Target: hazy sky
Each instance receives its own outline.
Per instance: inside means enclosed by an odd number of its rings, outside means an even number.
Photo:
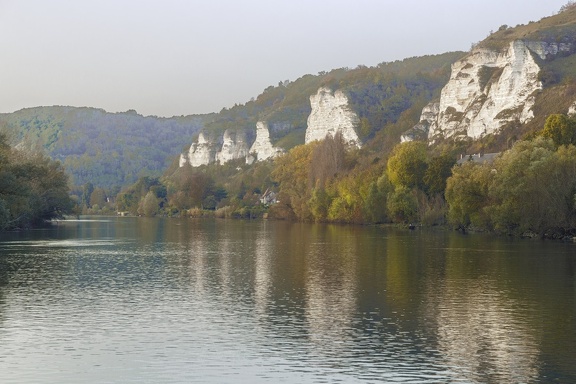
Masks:
[[[257,96],[265,88],[281,81],[342,67],[370,66],[407,57],[469,49],[472,43],[479,41],[503,24],[514,26],[555,14],[567,0],[202,0],[191,0],[0,0],[0,112],[10,112],[26,107],[53,105],[91,106],[115,112],[133,109],[144,115],[167,116],[214,112]]]

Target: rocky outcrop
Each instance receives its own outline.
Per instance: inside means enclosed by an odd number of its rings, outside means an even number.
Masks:
[[[247,140],[246,139],[246,135],[242,132],[238,132],[232,133],[228,130],[225,130],[223,137],[223,142],[221,150],[217,153],[215,158],[218,163],[223,164],[229,161],[246,157],[249,153]]]
[[[412,128],[406,132],[401,136],[401,142],[412,141],[417,140],[422,141],[426,141],[429,133],[431,129],[435,129],[436,121],[439,111],[439,102],[431,102],[423,108],[420,119],[419,123]]]
[[[534,106],[536,94],[543,88],[538,76],[541,69],[536,60],[551,60],[557,56],[573,53],[575,44],[538,41],[530,41],[514,40],[503,51],[497,51],[480,47],[473,50],[467,56],[453,64],[450,80],[442,90],[438,106],[432,103],[424,108],[420,123],[402,136],[403,141],[412,140],[427,136],[429,143],[441,138],[461,139],[466,138],[477,139],[486,135],[499,133],[506,125],[515,122],[522,124],[527,122],[533,118],[532,106]]]
[[[246,162],[250,164],[255,161],[261,161],[275,157],[284,152],[283,149],[273,146],[270,140],[269,128],[266,122],[257,122],[256,127],[256,138],[255,142],[251,146],[249,151],[250,155],[246,157]]]
[[[188,152],[180,155],[180,159],[179,163],[180,167],[189,164],[194,167],[210,164],[216,162],[223,164],[229,161],[239,159],[246,159],[246,162],[250,164],[256,161],[262,161],[274,157],[284,152],[281,148],[274,147],[271,142],[268,127],[265,122],[257,122],[256,139],[253,144],[249,147],[247,136],[245,132],[240,131],[234,132],[226,130],[221,138],[209,139],[202,132],[198,137],[197,141],[191,145]]]
[[[359,124],[359,117],[350,109],[347,98],[342,91],[337,91],[333,93],[330,89],[323,87],[318,90],[316,94],[310,97],[311,109],[312,109],[307,121],[307,128],[305,138],[305,143],[309,143],[316,140],[323,140],[328,134],[333,136],[340,131],[344,139],[349,145],[360,147],[361,143],[355,129]]]
[[[574,101],[570,106],[568,110],[568,115],[572,117],[576,116],[576,101]]]
[[[524,123],[533,118],[532,108],[534,104],[536,92],[542,88],[538,75],[540,68],[537,64],[529,47],[537,44],[527,44],[520,40],[512,41],[504,53],[482,48],[477,48],[464,58],[453,64],[451,78],[441,93],[438,116],[430,126],[428,138],[432,141],[439,137],[469,138],[476,139],[488,134],[498,133],[507,124],[514,121]]]
[[[200,133],[197,141],[191,145],[189,151],[180,155],[180,167],[189,164],[195,167],[216,162],[222,164],[232,160],[246,158],[246,163],[251,164],[255,161],[261,161],[275,157],[284,152],[282,148],[275,147],[271,144],[269,125],[265,122],[261,121],[256,124],[256,139],[249,148],[246,133],[225,131],[221,138],[208,138],[204,133]],[[359,117],[350,109],[347,98],[341,90],[333,93],[330,89],[322,87],[315,95],[310,96],[311,108],[305,138],[305,144],[317,140],[322,140],[329,135],[334,136],[337,132],[341,133],[346,143],[353,146],[360,147],[360,140],[355,130],[359,123]],[[276,131],[286,131],[292,128],[291,124],[279,122],[271,124]]]
[[[181,167],[188,163],[192,166],[195,167],[212,163],[216,160],[216,155],[218,151],[218,141],[208,140],[203,133],[200,133],[196,143],[193,143],[190,147],[188,153],[181,154],[179,163]]]

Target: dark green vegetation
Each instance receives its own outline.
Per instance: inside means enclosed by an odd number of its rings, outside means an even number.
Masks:
[[[54,161],[41,154],[12,149],[8,144],[5,134],[0,134],[0,230],[27,228],[40,225],[49,220],[61,217],[65,214],[70,213],[75,205],[68,193],[68,178],[59,162]]]
[[[448,180],[446,192],[446,200],[448,204],[448,216],[451,223],[463,229],[470,227],[483,230],[491,230],[511,234],[547,237],[555,237],[576,234],[576,120],[562,115],[551,115],[548,119],[545,128],[534,139],[517,142],[510,150],[504,152],[491,164],[478,164],[470,162],[453,169],[453,174]]]

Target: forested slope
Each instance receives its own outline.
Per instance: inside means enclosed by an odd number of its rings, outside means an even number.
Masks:
[[[42,150],[53,159],[60,160],[71,177],[73,184],[82,185],[89,182],[99,187],[108,188],[117,187],[133,183],[141,176],[159,176],[180,152],[182,148],[203,125],[204,120],[211,116],[193,116],[166,118],[144,117],[133,111],[121,113],[108,113],[100,109],[53,106],[30,108],[7,114],[0,114],[0,128],[10,136],[12,144],[24,149]]]

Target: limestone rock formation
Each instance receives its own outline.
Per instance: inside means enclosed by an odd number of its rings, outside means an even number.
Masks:
[[[257,122],[256,127],[256,139],[250,148],[249,153],[253,155],[246,157],[246,162],[250,164],[254,161],[262,161],[271,158],[275,157],[280,154],[284,152],[283,149],[273,146],[270,140],[269,128],[266,122]]]
[[[432,142],[436,137],[468,137],[476,139],[488,134],[498,133],[503,126],[514,121],[524,123],[533,118],[532,108],[535,100],[535,93],[543,88],[538,78],[539,68],[529,47],[537,44],[527,44],[519,39],[510,43],[509,47],[503,52],[480,48],[473,50],[468,56],[453,64],[451,78],[441,93],[438,115],[435,124],[431,124],[428,136]]]
[[[209,140],[205,137],[204,133],[200,133],[196,143],[193,143],[190,148],[187,154],[181,154],[179,163],[181,167],[188,163],[194,167],[212,163],[216,160],[216,156],[219,142],[213,140]]]
[[[406,132],[401,136],[401,142],[412,141],[417,140],[426,141],[429,133],[431,129],[434,130],[436,126],[436,121],[439,111],[439,102],[431,102],[424,107],[422,111],[419,123],[412,128]]]
[[[244,158],[248,155],[248,145],[245,133],[239,132],[232,133],[228,130],[225,130],[223,137],[223,142],[222,146],[221,151],[216,154],[216,161],[223,164],[231,160],[239,159]]]
[[[307,121],[307,128],[305,138],[305,143],[309,143],[315,140],[322,140],[328,135],[334,135],[338,132],[341,132],[344,139],[349,145],[360,147],[361,145],[359,138],[355,130],[359,123],[359,117],[350,109],[347,98],[342,91],[337,91],[333,93],[330,89],[323,87],[318,90],[316,94],[310,97],[310,101],[312,109]]]
[[[233,132],[227,129],[221,138],[207,138],[205,134],[201,133],[195,143],[192,143],[188,152],[180,155],[179,165],[182,167],[187,164],[196,167],[203,165],[207,165],[216,162],[223,164],[232,160],[241,159],[245,158],[246,162],[250,164],[255,161],[260,161],[274,157],[284,152],[281,148],[274,147],[271,142],[268,127],[265,122],[257,122],[256,139],[250,148],[249,146],[246,132],[240,131]]]
[[[504,50],[500,51],[480,47],[471,51],[467,56],[453,64],[450,80],[442,90],[437,109],[431,104],[424,108],[420,123],[402,136],[403,141],[412,140],[427,133],[428,142],[433,142],[438,139],[451,137],[456,139],[469,138],[476,139],[489,134],[497,134],[508,124],[512,122],[526,123],[533,118],[532,106],[534,106],[536,94],[543,88],[538,78],[540,70],[537,60],[550,60],[558,55],[573,52],[574,48],[573,44],[538,41],[513,40]]]

